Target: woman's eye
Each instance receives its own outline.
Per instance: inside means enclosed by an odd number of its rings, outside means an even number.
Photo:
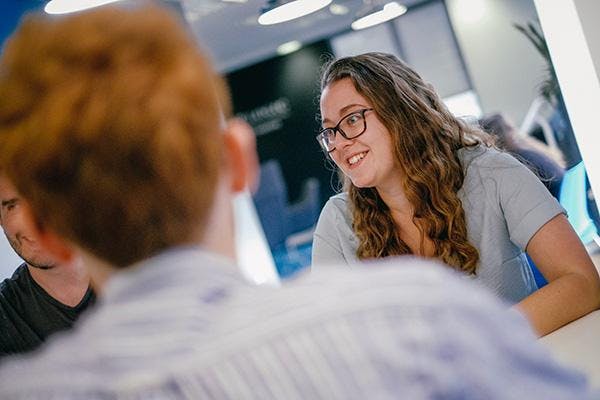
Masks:
[[[360,119],[360,115],[355,114],[348,117],[347,122],[349,125],[353,125],[357,123]]]

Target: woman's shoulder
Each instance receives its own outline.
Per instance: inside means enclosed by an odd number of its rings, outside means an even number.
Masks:
[[[336,204],[347,204],[348,200],[348,193],[346,192],[341,192],[330,197],[328,201]]]
[[[516,168],[525,168],[522,163],[507,153],[491,147],[481,146],[477,146],[469,148],[465,147],[458,151],[458,156],[466,173],[471,173],[476,171],[480,174],[484,175],[491,174],[495,175],[500,174],[504,171]]]
[[[537,179],[530,170],[515,158],[509,154],[493,148],[482,146],[478,146],[471,148],[466,148],[460,149],[458,154],[464,170],[464,179],[462,191],[469,196],[481,196],[494,198],[508,186],[513,187],[520,182],[530,183],[532,179]]]
[[[327,235],[325,232],[336,232],[349,230],[351,225],[351,213],[349,209],[349,202],[347,193],[340,193],[329,198],[322,210],[317,224],[316,233],[321,236]]]
[[[345,191],[341,193],[337,194],[330,197],[323,208],[324,213],[326,211],[330,213],[347,213],[349,202],[348,195]]]

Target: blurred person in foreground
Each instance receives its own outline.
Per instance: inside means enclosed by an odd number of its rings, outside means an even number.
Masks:
[[[44,250],[31,220],[29,206],[16,190],[14,186],[0,171],[0,224],[9,243],[14,250],[24,261],[14,272],[12,276],[0,282],[0,357],[31,351],[37,348],[52,334],[72,327],[74,323],[85,310],[95,302],[95,296],[90,286],[88,273],[73,253],[66,253],[61,262]]]
[[[79,250],[99,290],[99,307],[72,332],[52,339],[38,356],[14,360],[0,368],[0,398],[79,399],[173,399],[271,399],[375,399],[392,398],[425,399],[453,398],[470,399],[582,399],[591,398],[583,377],[557,365],[536,341],[523,318],[506,310],[492,296],[461,281],[452,272],[428,262],[408,258],[389,261],[364,271],[330,270],[301,277],[282,289],[251,286],[243,280],[234,262],[232,196],[250,184],[257,168],[252,132],[243,122],[224,123],[223,109],[228,109],[223,84],[185,29],[165,11],[155,7],[121,8],[112,6],[62,17],[28,17],[8,43],[0,66],[0,165],[31,205],[31,215],[47,248],[59,258],[66,246]]]

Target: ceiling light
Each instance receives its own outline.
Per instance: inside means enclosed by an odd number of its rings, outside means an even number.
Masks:
[[[348,7],[338,4],[331,4],[329,8],[329,11],[334,15],[344,15],[348,13],[349,11]]]
[[[285,55],[294,52],[302,47],[302,43],[296,40],[294,40],[281,44],[277,49],[277,54],[280,55]]]
[[[407,7],[396,2],[390,2],[385,4],[382,9],[375,8],[371,8],[361,16],[356,19],[351,25],[353,30],[358,30],[367,28],[390,20],[403,14],[407,11]]]
[[[74,12],[115,2],[120,0],[52,0],[45,5],[44,11],[49,14],[60,14]]]
[[[279,0],[268,0],[267,7],[263,8],[261,14],[258,19],[259,24],[264,25],[270,25],[288,21],[297,18],[301,17],[316,11],[330,4],[332,0],[295,0],[291,1]]]

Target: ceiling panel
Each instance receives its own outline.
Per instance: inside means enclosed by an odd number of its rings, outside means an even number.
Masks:
[[[219,70],[223,72],[228,72],[257,62],[275,55],[277,46],[290,40],[298,40],[304,43],[310,43],[343,31],[348,30],[354,15],[363,5],[362,0],[349,0],[335,2],[348,8],[349,12],[345,15],[334,15],[326,8],[295,20],[271,26],[262,26],[258,24],[257,19],[261,8],[267,0],[249,0],[244,3],[225,2],[217,0],[181,0],[187,19],[201,44],[211,53]],[[401,2],[409,7],[425,1],[423,0],[406,0]]]

